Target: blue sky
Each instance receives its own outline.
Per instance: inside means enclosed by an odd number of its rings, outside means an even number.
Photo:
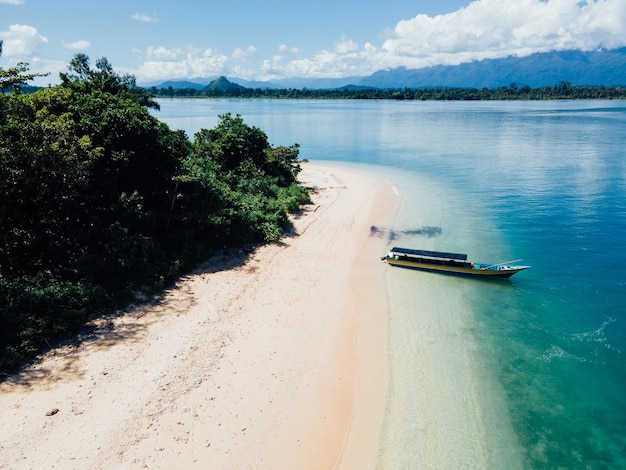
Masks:
[[[37,84],[58,83],[58,73],[65,71],[70,60],[78,51],[87,54],[94,64],[97,58],[106,57],[117,72],[134,74],[140,83],[171,79],[195,79],[220,75],[255,80],[301,77],[333,78],[368,75],[378,70],[397,67],[418,68],[441,64],[453,65],[469,61],[568,49],[593,50],[626,46],[626,0],[390,0],[318,0],[308,3],[295,0],[194,0],[190,1],[140,0],[79,1],[75,0],[0,0],[0,38],[4,43],[0,66],[5,68],[21,61],[28,62],[32,72],[51,72]]]

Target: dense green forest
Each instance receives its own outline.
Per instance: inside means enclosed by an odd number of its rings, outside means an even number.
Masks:
[[[345,87],[337,89],[292,89],[246,88],[239,86],[215,86],[215,83],[224,82],[225,78],[221,77],[203,88],[183,88],[175,89],[171,87],[163,88],[153,87],[148,90],[155,97],[194,97],[227,98],[284,99],[343,99],[366,100],[392,100],[453,101],[464,100],[547,100],[570,99],[626,99],[626,88],[601,86],[593,87],[575,87],[569,82],[561,82],[551,87],[531,88],[527,86],[518,86],[514,83],[509,86],[497,88],[445,88],[441,87],[421,88],[384,89],[361,87]]]
[[[224,114],[215,128],[200,130],[191,141],[183,131],[174,131],[150,114],[148,108],[159,106],[144,89],[136,86],[134,76],[118,76],[105,58],[99,59],[93,69],[87,56],[78,53],[71,62],[60,84],[30,93],[20,92],[31,78],[26,63],[8,70],[0,69],[0,257],[0,371],[8,371],[58,339],[72,336],[91,318],[127,304],[139,293],[154,293],[210,255],[218,247],[277,241],[289,226],[288,214],[310,201],[308,191],[296,183],[301,164],[298,145],[271,147],[263,130],[247,125],[239,115]]]

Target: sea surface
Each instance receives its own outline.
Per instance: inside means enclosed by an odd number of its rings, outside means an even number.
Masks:
[[[377,468],[626,468],[626,101],[469,102],[317,101],[162,99],[155,116],[192,137],[199,129],[215,127],[220,114],[231,112],[265,131],[272,145],[300,144],[302,159],[355,166],[390,179],[401,194],[401,205],[390,227],[376,227],[373,235],[387,237],[390,245],[466,253],[472,261],[497,263],[521,259],[532,268],[504,281],[484,281],[392,268],[386,272],[390,318],[389,355],[390,387]]]

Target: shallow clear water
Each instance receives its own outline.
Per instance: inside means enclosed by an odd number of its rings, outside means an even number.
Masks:
[[[601,101],[451,103],[367,101],[160,100],[162,110],[154,115],[191,135],[200,129],[214,127],[221,113],[241,114],[247,123],[263,128],[273,145],[301,144],[301,157],[362,165],[392,180],[402,193],[402,203],[392,228],[394,245],[468,253],[472,261],[501,262],[521,258],[533,268],[506,281],[486,282],[390,268],[386,277],[390,296],[390,392],[379,466],[408,469],[435,461],[450,468],[472,466],[544,468],[626,468],[626,366],[623,352],[626,348],[626,249],[626,103]],[[442,360],[424,372],[424,360]]]

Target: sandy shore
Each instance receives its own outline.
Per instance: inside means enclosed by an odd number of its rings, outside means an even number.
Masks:
[[[388,223],[395,197],[389,184],[372,176],[337,168],[306,164],[299,180],[317,189],[313,204],[294,221],[296,236],[286,238],[283,244],[263,247],[248,256],[235,252],[210,260],[197,271],[182,279],[157,302],[96,322],[94,333],[80,343],[53,350],[35,365],[0,384],[0,469],[43,468],[216,468],[225,469],[266,468],[372,468],[376,460],[386,389],[386,307],[383,281],[384,265],[379,260],[387,241],[370,235],[370,226]]]

